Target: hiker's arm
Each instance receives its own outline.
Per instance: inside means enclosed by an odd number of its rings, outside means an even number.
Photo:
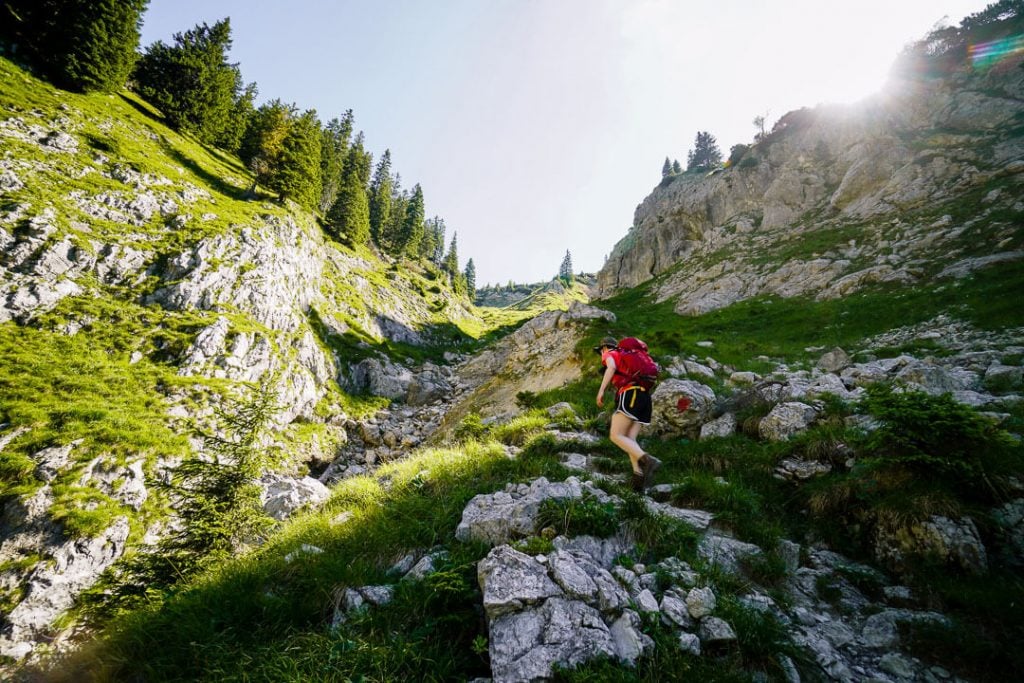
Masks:
[[[606,367],[600,388],[598,392],[596,401],[599,408],[603,406],[603,396],[608,386],[615,374],[616,368],[614,359],[609,356],[606,360]]]

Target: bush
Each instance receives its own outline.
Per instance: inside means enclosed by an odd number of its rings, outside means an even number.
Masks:
[[[1003,498],[1000,477],[1020,472],[1024,463],[1021,445],[991,421],[970,408],[957,402],[949,395],[933,396],[917,391],[896,392],[887,385],[873,385],[860,405],[860,409],[879,420],[880,427],[869,434],[863,446],[865,467],[872,468],[900,465],[907,468],[915,477],[943,484],[959,495],[982,502],[996,502]]]

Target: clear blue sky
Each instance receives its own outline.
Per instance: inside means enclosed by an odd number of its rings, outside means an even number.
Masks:
[[[234,43],[231,58],[240,63],[244,80],[258,82],[261,101],[278,98],[312,109],[325,121],[351,108],[375,158],[387,147],[406,188],[421,182],[429,215],[441,215],[458,235],[460,257],[475,259],[478,284],[548,280],[556,274],[566,249],[571,249],[575,270],[595,271],[632,222],[634,208],[656,185],[666,155],[684,162],[698,130],[710,130],[723,150],[753,137],[752,117],[765,113],[769,125],[787,111],[824,102],[852,102],[882,88],[889,65],[905,44],[920,37],[945,16],[953,23],[989,4],[983,0],[802,0],[427,0],[331,1],[152,0],[143,24],[143,46],[201,23],[231,17]]]

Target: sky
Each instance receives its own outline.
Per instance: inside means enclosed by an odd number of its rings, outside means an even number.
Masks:
[[[239,63],[245,82],[257,82],[260,102],[276,98],[315,110],[324,122],[351,108],[375,161],[387,147],[405,188],[421,183],[428,215],[445,218],[448,240],[457,232],[461,265],[473,258],[477,285],[551,280],[569,249],[575,271],[596,272],[632,223],[634,210],[660,180],[665,156],[684,164],[698,130],[712,133],[726,157],[732,145],[752,142],[754,116],[763,115],[769,126],[788,111],[821,103],[852,103],[881,90],[893,61],[906,44],[920,38],[945,18],[950,24],[987,6],[987,0],[714,0],[288,0],[151,0],[142,29],[143,47],[200,23],[231,17],[233,44],[230,59]]]

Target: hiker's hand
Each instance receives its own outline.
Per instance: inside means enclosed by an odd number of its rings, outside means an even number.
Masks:
[[[603,392],[597,394],[596,401],[598,407],[603,407]]]

